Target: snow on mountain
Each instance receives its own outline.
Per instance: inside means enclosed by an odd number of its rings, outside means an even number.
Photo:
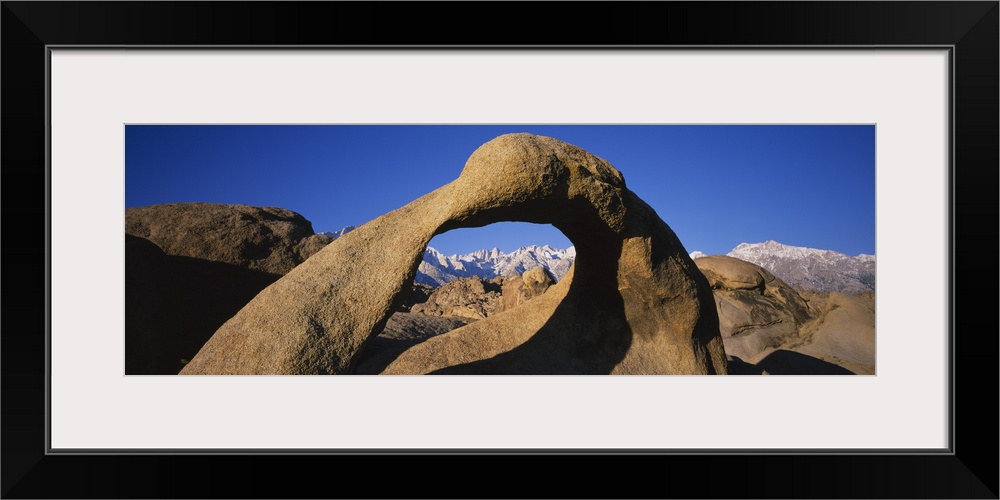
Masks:
[[[467,254],[446,256],[432,247],[427,247],[415,278],[415,282],[436,287],[459,278],[478,276],[485,279],[491,279],[498,276],[511,276],[539,266],[545,267],[558,281],[567,273],[576,257],[575,246],[564,249],[554,249],[547,245],[543,246],[532,245],[520,248],[508,254],[501,251],[497,248],[480,250]],[[348,226],[338,231],[321,233],[337,238],[356,228],[356,226]]]
[[[489,250],[481,250],[467,254],[446,256],[431,247],[426,248],[423,260],[419,265],[415,282],[435,286],[439,286],[450,281],[460,278],[476,276],[486,279],[491,279],[498,276],[511,276],[539,266],[546,268],[558,282],[568,271],[576,255],[574,246],[567,249],[554,249],[548,246],[538,246],[534,245],[520,248],[508,254],[496,248]]]
[[[762,266],[790,285],[820,291],[837,291],[845,293],[857,293],[875,290],[875,259],[873,255],[861,254],[854,257],[835,251],[785,245],[772,240],[761,243],[741,243],[726,255]]]
[[[357,226],[347,226],[335,232],[322,232],[317,234],[320,234],[330,236],[335,239],[342,236],[347,233],[357,228]]]
[[[742,243],[726,254],[764,267],[790,285],[820,291],[839,291],[845,293],[857,293],[875,290],[875,255],[861,254],[854,257],[834,251],[792,246],[770,240],[762,243]],[[518,274],[538,266],[545,267],[558,281],[567,273],[576,257],[575,246],[564,249],[533,245],[519,248],[508,254],[496,248],[480,250],[466,254],[447,256],[428,246],[418,269],[415,282],[436,287],[457,279],[476,276],[487,279]],[[338,231],[318,233],[337,238],[356,228],[356,226],[348,226]],[[692,259],[706,257],[706,253],[695,251],[689,254]]]

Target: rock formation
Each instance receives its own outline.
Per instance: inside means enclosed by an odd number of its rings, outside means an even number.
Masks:
[[[331,241],[331,237],[313,234],[310,222],[297,213],[278,208],[204,203],[177,203],[125,209],[125,292],[126,297],[125,358],[126,374],[178,374],[185,361],[191,359],[219,327],[262,290]]]
[[[800,326],[811,318],[809,306],[795,291],[762,267],[728,256],[716,255],[698,258],[694,262],[705,275],[713,289],[718,310],[721,332],[727,354],[739,357],[744,360],[754,358],[768,347],[776,348],[797,335]]]
[[[341,374],[354,372],[358,353],[370,338],[382,330],[412,283],[425,248],[433,236],[459,227],[478,227],[503,220],[553,224],[574,243],[578,255],[570,272],[546,293],[516,308],[418,343],[397,357],[382,373],[609,374],[726,374],[726,359],[711,289],[672,231],[647,204],[626,188],[623,176],[608,163],[579,148],[551,138],[511,133],[484,144],[472,154],[458,179],[339,238],[266,289],[224,324],[180,373],[185,374]]]
[[[491,314],[500,298],[501,288],[500,284],[476,277],[458,279],[447,283],[435,289],[423,303],[414,305],[411,309],[411,313],[419,313],[435,316],[454,317],[472,320],[484,319]]]
[[[299,214],[283,208],[194,202],[165,204],[131,208],[125,211],[125,233],[146,239],[160,247],[167,255],[188,257],[227,264],[253,270],[283,275],[334,239],[325,235],[315,235],[310,222]]]
[[[720,327],[727,355],[733,357],[728,366],[733,374],[784,374],[801,375],[824,374],[875,374],[875,314],[874,294],[870,292],[856,295],[849,295],[837,292],[795,291],[765,269],[755,264],[726,256],[717,255],[696,259],[695,263],[712,285],[720,320]]]
[[[543,267],[539,266],[526,271],[521,275],[508,278],[503,282],[501,299],[493,310],[497,313],[512,309],[534,298],[539,296],[555,283],[554,277]]]
[[[378,374],[400,354],[409,348],[429,338],[443,334],[468,324],[471,320],[455,317],[432,316],[416,313],[395,312],[389,319],[384,330],[376,336],[369,340],[359,354],[355,374]]]

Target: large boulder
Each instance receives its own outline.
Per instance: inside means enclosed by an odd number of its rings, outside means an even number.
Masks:
[[[176,203],[125,209],[125,292],[126,297],[125,362],[127,374],[177,374],[219,327],[252,299],[256,294],[331,241],[332,237],[313,234],[310,222],[297,213],[278,208],[204,203]]]
[[[755,359],[768,348],[776,348],[799,335],[799,328],[812,318],[809,305],[798,293],[765,269],[757,265],[724,255],[716,255],[695,259],[695,264],[705,275],[713,290],[718,312],[721,332],[727,354],[746,360]]]
[[[579,148],[551,138],[511,133],[484,144],[472,154],[458,179],[402,207],[373,220],[338,239],[261,292],[212,336],[181,374],[352,374],[359,352],[372,337],[381,332],[412,283],[425,248],[433,236],[460,227],[478,227],[501,221],[548,223],[561,230],[575,245],[578,256],[570,272],[546,293],[518,307],[517,312],[494,315],[414,345],[390,363],[382,373],[614,374],[726,374],[726,359],[711,288],[673,232],[648,205],[627,189],[622,175],[607,162]]]
[[[165,204],[131,208],[125,211],[125,233],[144,238],[156,244],[168,255],[181,256],[222,263],[278,275],[283,275],[334,239],[330,236],[314,234],[311,223],[299,214],[286,209],[274,207],[258,207],[245,205],[194,202]]]
[[[525,302],[539,296],[555,283],[554,277],[543,267],[539,266],[528,270],[521,274],[506,279],[502,286],[502,295],[493,312],[497,313],[512,309]]]

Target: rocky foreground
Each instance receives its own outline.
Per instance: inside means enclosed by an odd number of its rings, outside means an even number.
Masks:
[[[245,215],[266,213],[264,208],[200,203],[163,205],[126,210],[127,231],[151,236],[172,253],[145,238],[126,233],[127,342],[126,369],[129,374],[176,374],[218,328],[262,289],[305,259],[293,249],[306,248],[305,258],[318,250],[301,244],[316,240],[320,249],[334,239],[308,233],[311,225],[295,213],[281,224],[287,229],[263,245],[257,235],[274,231],[275,219]],[[726,256],[704,256],[694,261],[711,284],[730,374],[875,374],[874,293],[851,294],[793,289],[760,266]],[[479,277],[461,278],[437,288],[415,283],[385,327],[360,353],[355,374],[379,374],[405,350],[430,338],[514,308],[546,292],[555,282],[553,276],[540,266],[518,275],[487,280]],[[205,227],[218,225],[225,220],[226,234],[215,239],[228,242],[213,253],[204,246]],[[265,262],[245,258],[245,248],[269,248],[259,254]],[[189,245],[179,244],[185,235],[198,235]],[[156,226],[156,220],[175,220],[175,224]],[[258,270],[263,267],[280,271],[271,274]],[[186,221],[175,216],[178,211],[186,213]]]
[[[314,234],[308,220],[286,209],[208,204],[178,204],[126,209],[126,373],[234,373],[373,374],[377,373],[670,374],[815,374],[874,373],[874,296],[795,291],[757,265],[721,256],[691,259],[663,221],[628,189],[614,167],[582,150],[551,139],[518,134],[499,138],[477,150],[457,181],[338,238]],[[514,219],[554,224],[575,242],[579,255],[572,268],[558,284],[544,268],[533,268],[519,275],[491,279],[463,278],[434,289],[412,281],[424,249],[436,230]],[[343,262],[363,263],[370,248],[378,248],[381,261],[388,247],[390,258],[384,267],[344,267]],[[509,182],[505,185],[489,180],[498,175]]]
[[[332,241],[332,237],[314,234],[311,223],[299,214],[282,208],[202,203],[177,203],[127,209],[125,213],[125,373],[130,374],[177,374],[223,323],[234,315],[256,295]]]

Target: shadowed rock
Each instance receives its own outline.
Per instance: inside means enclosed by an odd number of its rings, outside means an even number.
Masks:
[[[176,203],[125,209],[125,294],[126,298],[125,359],[126,374],[177,374],[222,324],[249,302],[256,294],[331,241],[332,237],[314,234],[310,222],[298,214],[281,208],[205,203]]]
[[[427,301],[436,288],[418,283],[414,283],[411,288],[410,293],[404,296],[402,303],[397,310],[400,312],[410,312],[412,308]]]
[[[169,258],[159,247],[145,239],[125,234],[125,241],[125,350],[125,374],[176,374],[182,367],[180,360],[183,352],[174,345],[177,337],[169,333],[168,324],[172,283]],[[187,355],[193,355],[201,344]]]
[[[851,371],[843,367],[806,354],[780,349],[769,353],[756,364],[756,368],[771,375],[854,375]]]
[[[574,242],[578,256],[570,273],[541,296],[518,307],[424,341],[403,352],[383,373],[533,373],[711,374],[726,373],[726,360],[710,286],[671,230],[650,207],[625,187],[624,178],[610,163],[556,139],[511,133],[484,144],[473,153],[458,179],[335,240],[258,295],[215,333],[181,373],[186,374],[351,374],[362,346],[383,327],[410,287],[427,244],[433,236],[459,227],[479,227],[502,220],[552,224]]]

